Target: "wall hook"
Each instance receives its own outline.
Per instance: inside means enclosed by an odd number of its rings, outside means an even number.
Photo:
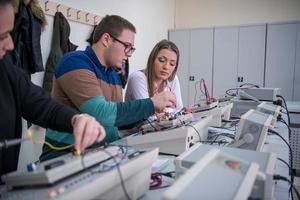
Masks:
[[[88,15],[90,14],[88,13],[86,14],[85,15],[85,21],[88,22],[89,22]]]
[[[71,17],[70,10],[72,8],[68,8],[67,11],[67,17]]]
[[[96,20],[97,16],[94,16],[94,25],[98,24],[96,22]]]
[[[61,5],[62,4],[58,4],[56,7],[56,12],[59,12],[59,8]]]
[[[77,20],[81,19],[80,18],[79,15],[80,11],[79,9],[77,12]]]
[[[45,1],[45,11],[49,11],[50,9],[49,10],[48,5],[49,1]]]

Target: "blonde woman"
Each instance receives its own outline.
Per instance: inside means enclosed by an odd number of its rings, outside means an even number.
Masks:
[[[148,98],[154,96],[159,93],[165,91],[170,91],[174,93],[176,97],[176,108],[169,108],[163,111],[174,115],[183,108],[179,80],[176,74],[178,68],[179,58],[179,51],[177,46],[172,42],[167,40],[163,40],[158,43],[155,46],[152,50],[149,56],[146,69],[139,71],[134,72],[129,75],[128,84],[126,93],[125,98],[126,101],[131,100]]]

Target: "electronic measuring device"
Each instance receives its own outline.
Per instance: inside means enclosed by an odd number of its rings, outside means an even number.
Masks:
[[[72,153],[67,154],[63,156],[48,160],[49,161],[42,162],[34,166],[34,169],[31,171],[17,171],[6,174],[2,176],[2,180],[7,184],[5,185],[14,186],[39,185],[43,185],[52,184],[62,179],[80,171],[84,169],[99,163],[104,162],[108,159],[111,159],[111,156],[118,156],[120,147],[116,146],[111,146],[107,148],[99,147],[94,149],[90,149],[86,150],[83,154],[79,156]]]
[[[193,111],[193,115],[195,119],[207,116],[212,116],[212,120],[210,124],[210,126],[218,127],[222,126],[222,120],[228,120],[230,119],[230,115],[233,104],[234,103],[228,102],[221,102],[215,107],[210,108],[212,109],[198,111],[196,110]]]
[[[273,116],[272,119],[271,124],[273,128],[274,126],[277,121],[278,116],[281,114],[281,106],[275,105],[273,103],[269,102],[264,102],[260,103],[257,107],[256,110]]]
[[[247,200],[251,193],[258,171],[259,167],[256,163],[248,161],[221,151],[221,150],[211,148],[206,153],[201,155],[190,168],[186,169],[185,173],[178,177],[174,183],[163,194],[163,200],[205,199],[239,200]],[[185,152],[189,153],[190,151]]]
[[[234,143],[229,145],[230,147],[234,147],[253,150],[260,151],[262,151],[261,150],[266,138],[268,130],[271,127],[272,117],[271,115],[267,114],[251,109],[248,112],[241,116],[241,118],[238,124],[237,130],[235,136],[235,141]]]
[[[256,179],[251,195],[252,198],[257,199],[274,199],[275,181],[273,180],[273,176],[275,171],[277,156],[273,153],[261,152],[249,150],[233,148],[226,147],[214,146],[198,143],[189,149],[189,151],[185,152],[179,156],[175,160],[175,175],[176,179],[182,175],[195,164],[200,160],[212,149],[218,149],[222,152],[247,161],[257,163],[259,166],[259,171],[265,174],[266,176],[265,180]]]
[[[239,91],[243,91],[244,95],[241,95],[241,99],[250,99],[254,98],[260,101],[275,101],[279,98],[276,96],[281,94],[280,93],[281,89],[279,88],[256,88],[252,87],[254,88],[239,88]]]
[[[159,147],[159,152],[163,153],[170,154],[178,155],[187,150],[193,145],[197,142],[206,141],[208,133],[208,127],[210,124],[213,116],[208,116],[203,118],[195,120],[189,123],[182,123],[180,127],[175,128],[171,128],[163,130],[145,133],[141,132],[132,135],[125,138],[128,145],[133,147],[139,150],[145,150],[157,147]],[[169,122],[173,124],[178,122]]]
[[[38,177],[32,178],[30,177],[31,174],[33,177],[35,172],[30,173],[28,172],[27,176],[20,174],[20,177],[23,177],[18,180],[23,183],[23,184],[14,183],[17,180],[17,175],[13,173],[7,176],[5,180],[8,181],[9,180],[10,185],[18,185],[18,187],[6,187],[1,190],[1,198],[14,200],[40,200],[41,199],[51,200],[74,200],[74,199],[139,199],[143,194],[149,190],[150,176],[151,176],[152,165],[158,159],[158,148],[149,151],[137,151],[130,147],[112,147],[105,148],[108,150],[98,149],[100,151],[109,155],[107,158],[104,154],[98,154],[98,152],[89,152],[89,155],[86,155],[88,159],[83,156],[77,156],[81,160],[81,164],[85,170],[81,170],[69,176],[67,176],[54,183],[49,185],[36,185]],[[55,170],[57,167],[58,171],[62,170],[62,168],[67,168],[71,170],[71,165],[78,169],[78,163],[73,161],[67,161],[67,159],[74,159],[74,158],[69,157],[69,155],[60,157],[65,160],[65,163],[55,167],[54,165],[52,169],[49,169],[50,171]],[[20,185],[24,185],[24,181],[31,181],[31,183],[35,184],[35,187],[29,186],[25,184],[27,186],[19,187]],[[97,160],[98,163],[88,167],[89,163],[91,162],[92,155],[94,156],[93,158]],[[40,179],[43,179],[46,175],[40,176]],[[98,156],[104,160],[98,159]],[[53,177],[56,174],[53,172]],[[14,181],[13,182],[12,175],[13,175]],[[41,174],[41,172],[36,172]],[[70,165],[70,163],[74,163]]]

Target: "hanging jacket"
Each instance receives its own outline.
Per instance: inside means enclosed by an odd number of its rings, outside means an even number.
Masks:
[[[77,46],[71,43],[69,39],[70,33],[70,26],[67,20],[61,12],[56,12],[54,17],[53,32],[51,48],[49,56],[47,60],[45,74],[44,73],[43,88],[46,89],[50,94],[52,87],[53,77],[55,70],[56,65],[60,59],[65,53],[76,50]]]
[[[29,76],[36,72],[44,71],[41,53],[40,39],[41,33],[41,23],[40,19],[35,16],[32,11],[30,7],[25,5],[24,3],[20,3],[18,10],[18,12],[15,16],[15,23],[14,28],[12,32],[12,38],[14,42],[15,47],[11,55],[10,54],[10,59],[14,65],[18,67],[23,69]]]

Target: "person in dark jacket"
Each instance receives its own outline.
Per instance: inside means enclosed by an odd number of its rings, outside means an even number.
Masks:
[[[8,57],[8,51],[13,50],[14,46],[10,33],[13,29],[14,21],[14,14],[12,5],[10,0],[0,0],[0,97],[0,142],[21,137],[22,133],[21,120],[22,117],[27,120],[42,127],[47,127],[62,131],[66,131],[73,132],[75,139],[75,149],[82,151],[88,146],[92,144],[96,141],[102,141],[105,136],[105,131],[101,125],[92,117],[86,114],[81,114],[77,111],[61,104],[55,101],[41,88],[33,84],[23,70],[15,66]],[[16,170],[17,166],[19,151],[19,146],[4,148],[0,148],[0,175]]]

